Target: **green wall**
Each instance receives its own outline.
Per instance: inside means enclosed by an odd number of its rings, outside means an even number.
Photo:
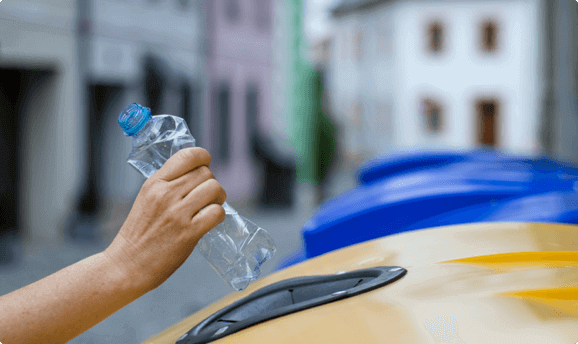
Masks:
[[[290,92],[288,99],[290,134],[297,162],[297,181],[315,183],[315,178],[313,169],[314,163],[313,146],[313,113],[315,109],[313,87],[314,71],[306,59],[305,53],[307,48],[307,44],[303,30],[304,0],[286,0],[287,13],[289,17],[288,26],[289,54],[288,63],[288,79]]]

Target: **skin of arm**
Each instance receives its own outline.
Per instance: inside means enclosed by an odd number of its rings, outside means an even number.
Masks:
[[[192,252],[198,241],[205,233],[224,220],[224,211],[221,206],[227,195],[209,170],[210,155],[203,148],[190,148],[178,152],[165,163],[163,167],[144,183],[125,222],[116,237],[106,250],[74,264],[32,284],[0,297],[0,340],[1,344],[34,343],[65,343],[92,327],[139,297],[159,286],[180,267]]]

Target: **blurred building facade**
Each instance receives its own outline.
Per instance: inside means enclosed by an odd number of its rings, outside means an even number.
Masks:
[[[273,76],[275,91],[273,95],[274,104],[273,113],[277,139],[280,145],[289,149],[294,156],[297,170],[297,180],[309,184],[315,182],[315,166],[316,162],[314,142],[315,141],[314,116],[316,110],[315,69],[317,63],[310,52],[304,29],[304,13],[306,9],[305,0],[276,0],[274,48],[273,58],[274,63]]]
[[[67,234],[84,239],[96,239],[104,229],[99,226],[113,206],[129,208],[144,179],[125,163],[131,148],[131,140],[123,136],[116,118],[125,105],[135,102],[151,107],[154,114],[169,113],[184,117],[201,143],[202,92],[205,86],[206,44],[206,8],[203,1],[193,0],[137,1],[91,0],[64,0],[44,1],[24,0],[2,2],[0,14],[0,100],[0,113],[4,124],[0,135],[2,146],[1,231],[34,241],[49,243],[60,240]]]
[[[267,0],[221,0],[215,1],[187,0],[58,0],[47,2],[25,0],[1,3],[0,26],[5,34],[0,36],[1,114],[8,124],[2,128],[4,166],[0,173],[5,182],[2,186],[1,232],[48,243],[65,237],[94,240],[106,230],[117,231],[144,179],[125,162],[131,148],[131,140],[123,136],[117,122],[118,113],[129,103],[137,102],[151,108],[153,114],[169,113],[185,118],[199,146],[207,148],[213,157],[212,169],[226,190],[230,201],[242,201],[256,193],[263,168],[252,159],[252,142],[255,135],[262,134],[277,139],[284,129],[274,126],[272,89],[274,19],[279,3]],[[109,228],[100,227],[114,216],[120,218]]]
[[[201,141],[202,92],[204,85],[206,60],[205,55],[206,9],[202,1],[194,0],[130,1],[103,0],[99,1],[79,0],[77,4],[78,26],[78,48],[79,72],[83,93],[80,100],[82,111],[88,119],[82,131],[85,135],[82,147],[85,151],[84,170],[85,181],[80,187],[76,210],[70,215],[66,230],[74,237],[92,237],[100,231],[97,221],[113,206],[130,205],[144,179],[126,164],[126,159],[131,149],[131,140],[123,136],[117,122],[118,115],[125,106],[133,102],[137,102],[151,108],[153,115],[166,113],[184,117],[196,137]]]
[[[83,159],[84,151],[77,149],[84,140],[79,128],[83,128],[88,118],[78,111],[81,93],[76,50],[76,23],[75,0],[55,0],[51,1],[4,1],[0,6],[0,114],[2,121],[0,136],[2,140],[0,172],[0,205],[1,209],[0,230],[1,234],[11,233],[40,242],[61,236],[65,217],[75,200],[77,189],[83,178],[78,166]],[[7,253],[0,248],[0,255]]]
[[[290,111],[289,107],[290,101],[290,84],[291,74],[290,69],[293,58],[292,51],[292,42],[291,38],[294,37],[293,19],[290,14],[295,1],[274,0],[273,15],[272,63],[272,108],[271,112],[272,122],[271,132],[283,142],[289,143],[289,133],[291,125],[289,118]]]
[[[272,114],[272,43],[274,34],[273,21],[275,10],[274,2],[269,0],[217,0],[208,2],[208,30],[207,35],[208,45],[206,85],[203,100],[207,105],[203,114],[203,131],[202,146],[208,149],[212,156],[212,169],[216,177],[226,190],[228,199],[232,201],[245,201],[259,189],[259,167],[251,159],[253,138],[258,134],[269,135],[273,127]]]
[[[559,24],[548,22],[545,16],[549,1],[532,0],[522,1],[396,1],[342,0],[332,8],[333,40],[330,62],[332,109],[346,130],[346,149],[350,155],[361,154],[368,157],[381,154],[393,149],[446,147],[451,148],[466,148],[478,146],[494,147],[517,153],[536,153],[543,144],[541,130],[544,114],[543,106],[545,99],[545,53],[550,46],[542,28]],[[558,49],[551,53],[564,58]],[[567,116],[577,116],[575,110]]]
[[[544,38],[543,52],[544,52],[542,75],[543,81],[543,101],[541,105],[541,129],[540,134],[542,150],[546,153],[578,163],[578,137],[576,133],[578,126],[578,3],[557,0],[555,1],[542,1],[541,10],[544,25],[542,30]]]

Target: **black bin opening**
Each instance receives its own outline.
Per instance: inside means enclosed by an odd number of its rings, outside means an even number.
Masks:
[[[210,342],[265,321],[367,292],[394,282],[404,276],[408,272],[404,268],[393,266],[395,267],[378,267],[339,273],[334,275],[310,276],[294,278],[278,282],[262,288],[247,296],[227,306],[213,314],[194,327],[177,341],[177,344],[198,344]]]

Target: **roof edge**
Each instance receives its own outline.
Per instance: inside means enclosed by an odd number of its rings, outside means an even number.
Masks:
[[[369,8],[386,2],[390,2],[393,0],[341,0],[336,2],[331,6],[330,11],[331,15],[334,17],[342,16],[354,11]]]

